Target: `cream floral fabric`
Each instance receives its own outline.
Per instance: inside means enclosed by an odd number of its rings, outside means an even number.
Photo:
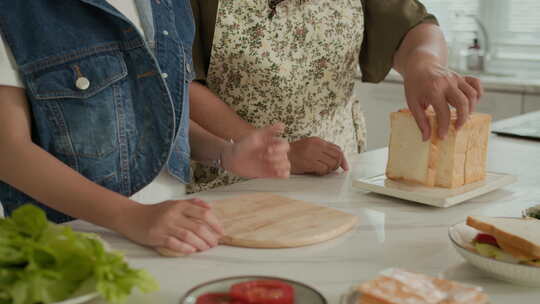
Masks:
[[[354,77],[357,70],[364,29],[362,5],[360,0],[285,0],[277,5],[275,15],[271,15],[268,0],[222,0],[218,9],[211,60],[207,81],[208,87],[244,119],[258,127],[282,121],[287,125],[285,137],[290,141],[312,136],[317,136],[341,146],[345,152],[362,152],[365,147],[365,124],[358,99],[353,95]],[[199,191],[239,181],[239,178],[217,169],[194,164],[194,184],[188,186],[188,192]]]

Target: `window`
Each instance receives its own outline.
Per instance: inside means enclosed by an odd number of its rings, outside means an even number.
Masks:
[[[478,15],[479,7],[479,0],[420,0],[430,12],[437,16],[439,22],[446,36],[449,41],[454,39],[471,42],[474,37],[477,30],[477,26],[473,19],[466,16],[471,15]]]
[[[485,44],[481,30],[474,20],[474,15],[486,27],[489,39],[490,52],[489,69],[495,70],[522,69],[540,73],[540,19],[537,14],[540,10],[540,1],[536,0],[420,0],[432,12],[438,17],[442,28],[453,51],[466,49],[472,42],[475,37],[479,38],[481,46]]]

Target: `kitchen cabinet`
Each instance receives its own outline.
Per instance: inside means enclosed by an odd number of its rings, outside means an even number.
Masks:
[[[524,94],[523,105],[524,113],[536,111],[540,111],[540,95],[534,95],[526,94],[525,96]]]
[[[367,150],[371,150],[387,146],[389,137],[389,113],[397,110],[406,107],[404,91],[402,83],[396,82],[384,82],[380,84],[366,84],[359,81],[356,86],[355,92],[360,99],[365,114],[367,131],[368,135],[367,142]],[[480,112],[491,114],[494,122],[495,121],[516,116],[522,114],[523,104],[523,94],[518,92],[514,93],[507,93],[487,91],[476,110]],[[531,108],[534,104],[540,111],[540,96],[535,96],[536,100],[530,100]]]

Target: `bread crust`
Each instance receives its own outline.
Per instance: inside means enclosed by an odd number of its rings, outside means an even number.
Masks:
[[[467,150],[464,172],[464,183],[467,184],[479,181],[485,179],[486,175],[486,171],[485,168],[487,160],[487,150],[488,146],[491,121],[491,116],[486,114],[476,114],[472,116],[472,120],[469,124],[470,131]],[[484,169],[477,170],[482,167]]]
[[[427,175],[427,180],[423,183],[428,186],[433,187],[436,185],[436,179],[437,165],[439,161],[439,153],[440,149],[439,144],[439,138],[437,134],[438,124],[434,116],[430,115],[428,116],[431,128],[430,149],[428,162]]]
[[[524,251],[519,249],[512,245],[507,243],[507,242],[500,240],[497,241],[497,242],[500,248],[514,257],[520,260],[533,260],[537,259],[533,256]]]

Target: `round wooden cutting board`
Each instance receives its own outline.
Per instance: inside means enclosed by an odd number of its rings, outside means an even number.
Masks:
[[[223,224],[225,231],[225,237],[221,238],[220,243],[232,246],[258,248],[281,248],[298,247],[318,243],[332,239],[350,230],[359,220],[356,216],[333,209],[302,201],[267,193],[255,193],[212,202],[214,211]]]

